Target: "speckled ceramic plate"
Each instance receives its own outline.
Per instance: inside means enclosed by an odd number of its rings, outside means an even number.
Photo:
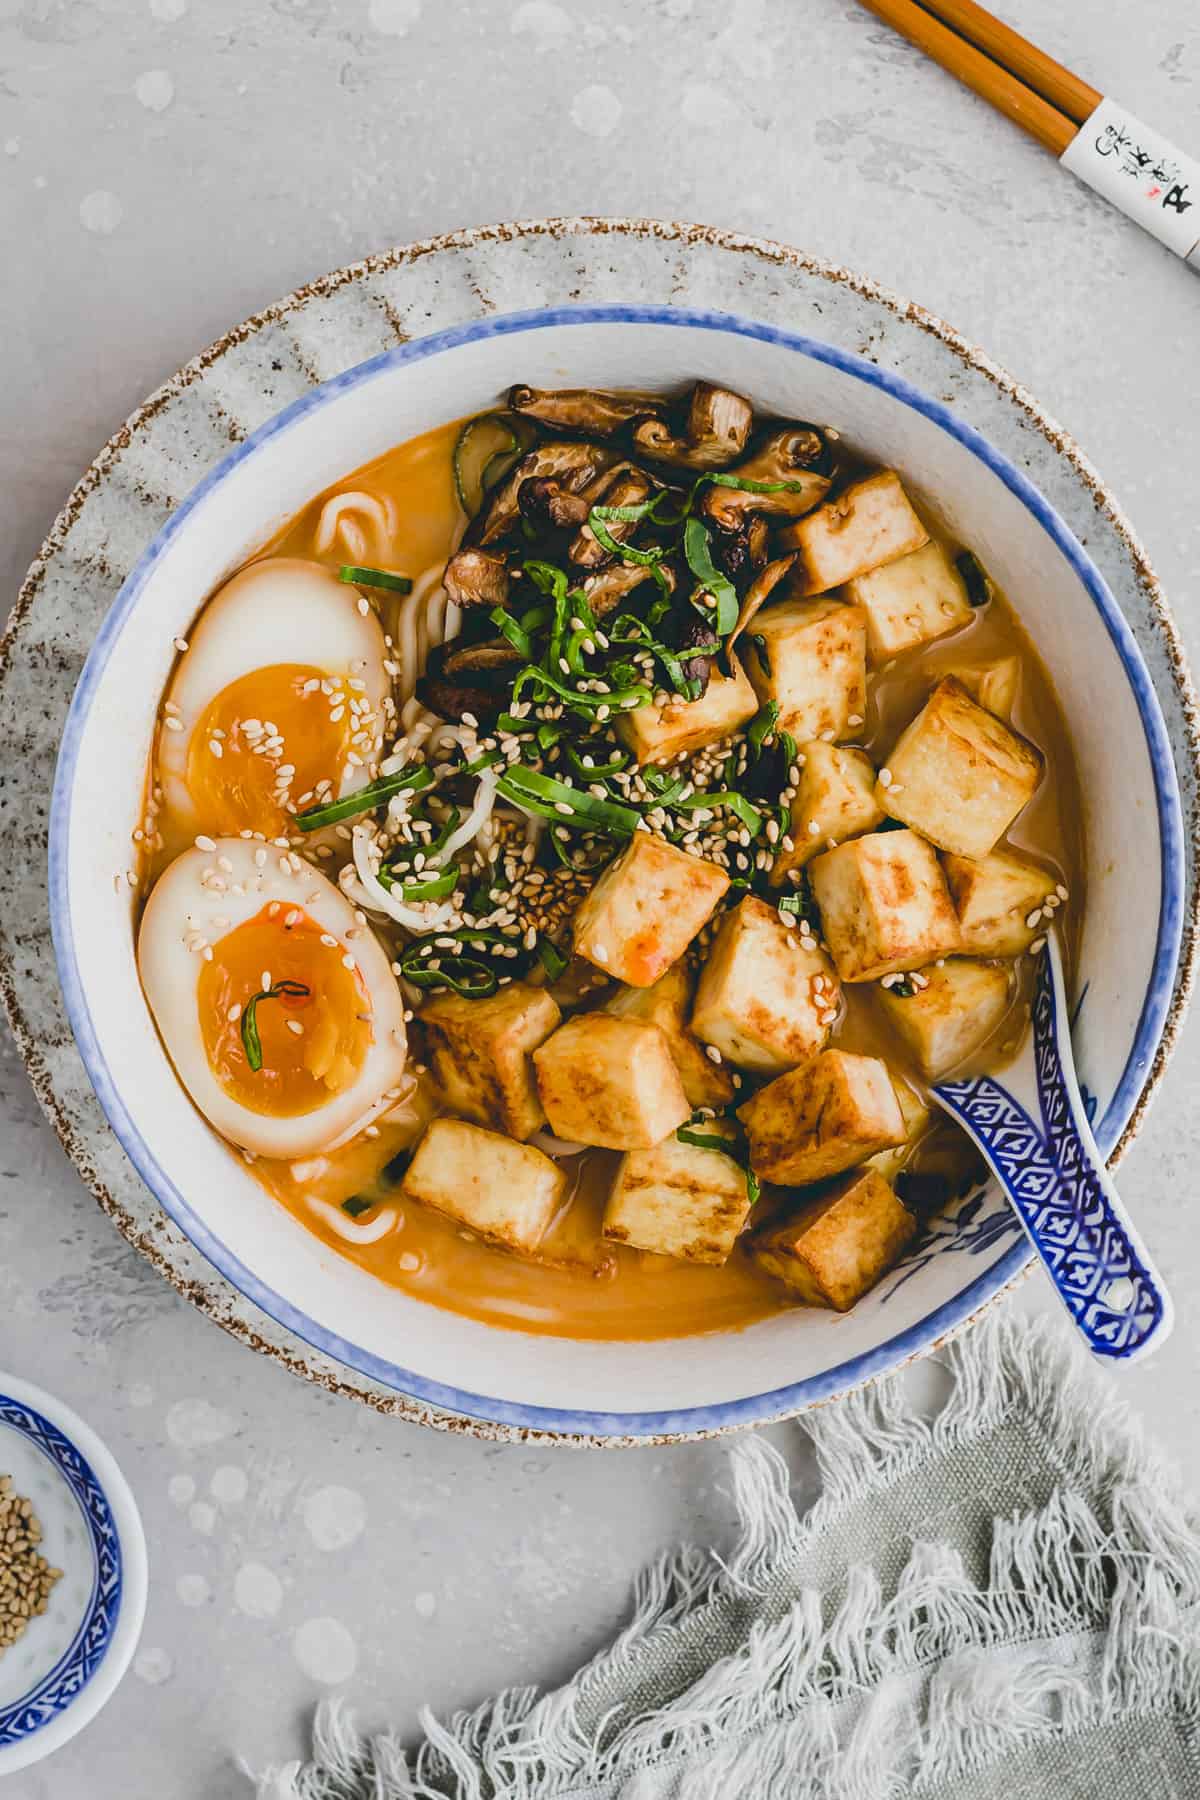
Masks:
[[[15,850],[0,869],[0,897],[9,924],[0,940],[0,982],[38,1093],[81,1172],[127,1237],[185,1293],[231,1331],[316,1381],[397,1414],[493,1436],[531,1435],[573,1442],[596,1441],[583,1432],[467,1418],[412,1399],[312,1347],[222,1279],[157,1205],[120,1153],[87,1082],[67,1026],[53,968],[44,877],[45,808],[68,701],[97,628],[134,563],[171,512],[237,443],[314,386],[415,336],[534,307],[630,302],[733,312],[860,356],[941,400],[1030,478],[1090,554],[1130,626],[1159,694],[1180,781],[1188,843],[1195,838],[1198,761],[1194,702],[1176,634],[1144,555],[1113,502],[1078,451],[1011,380],[939,322],[857,278],[779,246],[689,227],[569,220],[466,233],[394,252],[317,282],[229,334],[155,394],[105,450],[73,494],[21,593],[0,671],[0,729],[21,784],[0,797]],[[1161,1039],[1116,1154],[1136,1130],[1176,1035],[1191,976],[1196,893],[1189,863],[1182,953]],[[650,1429],[637,1437],[698,1435],[681,1419],[681,1430]]]

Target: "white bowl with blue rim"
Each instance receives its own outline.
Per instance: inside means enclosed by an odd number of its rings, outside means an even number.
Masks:
[[[250,436],[181,505],[138,562],[103,625],[79,684],[61,747],[51,820],[51,914],[65,1002],[90,1079],[120,1141],[161,1205],[233,1286],[299,1338],[368,1379],[433,1409],[500,1426],[603,1440],[693,1434],[760,1422],[802,1410],[929,1349],[1022,1272],[1032,1252],[1003,1196],[992,1186],[940,1221],[900,1268],[845,1316],[798,1308],[740,1330],[653,1343],[557,1341],[483,1325],[410,1299],[339,1258],[267,1195],[190,1106],[160,1046],[137,981],[129,894],[113,890],[137,819],[156,706],[175,651],[206,595],[312,495],[402,440],[495,403],[512,383],[673,389],[700,375],[739,390],[772,413],[827,421],[876,462],[896,467],[921,506],[993,570],[1051,669],[1072,735],[1084,794],[1088,893],[1076,992],[1075,1051],[1099,1146],[1109,1153],[1135,1110],[1163,1031],[1179,957],[1186,885],[1178,780],[1158,702],[1133,635],[1098,571],[1057,512],[1017,468],[947,406],[856,354],[743,317],[657,306],[601,305],[495,316],[405,344],[322,384]]]
[[[11,1476],[14,1491],[30,1501],[42,1530],[41,1554],[62,1573],[50,1592],[45,1613],[31,1621],[22,1636],[0,1656],[0,1777],[27,1766],[62,1746],[93,1719],[113,1693],[133,1657],[143,1621],[147,1591],[147,1562],[144,1535],[133,1496],[113,1457],[93,1431],[65,1405],[33,1385],[0,1372],[0,1473]]]

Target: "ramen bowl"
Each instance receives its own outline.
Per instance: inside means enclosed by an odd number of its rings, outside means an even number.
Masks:
[[[1018,468],[946,405],[853,351],[744,316],[663,306],[607,304],[498,314],[402,344],[323,382],[251,434],[180,503],[126,579],[89,655],[63,735],[53,802],[50,870],[52,923],[67,1011],[88,1075],[119,1140],[161,1207],[235,1290],[331,1362],[427,1411],[493,1428],[608,1442],[696,1434],[767,1421],[820,1402],[931,1348],[1022,1272],[1031,1251],[997,1188],[978,1190],[936,1221],[902,1264],[845,1316],[799,1307],[739,1329],[651,1342],[556,1340],[485,1325],[409,1298],[335,1255],[276,1203],[189,1104],[156,1035],[135,968],[133,898],[121,876],[138,819],[156,709],[175,651],[208,593],[316,493],[399,442],[494,404],[512,383],[675,390],[700,374],[778,415],[827,421],[875,463],[897,468],[914,499],[951,538],[971,544],[1000,584],[1054,679],[1074,746],[1083,798],[1088,893],[1075,981],[1075,1052],[1097,1139],[1106,1154],[1116,1146],[1139,1105],[1172,1003],[1185,910],[1183,829],[1175,768],[1159,702],[1131,630],[1103,578],[1061,516]]]

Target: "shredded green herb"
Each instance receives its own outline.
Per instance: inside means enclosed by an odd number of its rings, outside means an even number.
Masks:
[[[637,829],[639,816],[633,809],[597,797],[572,785],[559,781],[523,764],[513,764],[497,782],[497,792],[510,801],[541,817],[562,825],[575,824],[621,836],[630,836]]]
[[[356,1194],[348,1197],[342,1201],[341,1208],[350,1218],[355,1219],[360,1217],[375,1206],[376,1202],[364,1195]]]
[[[308,997],[312,990],[304,983],[286,979],[254,994],[246,1004],[241,1016],[240,1028],[241,1040],[248,1065],[252,1072],[260,1072],[263,1066],[262,1048],[257,1019],[257,1009],[261,1002],[283,996]]]
[[[699,585],[699,590],[710,595],[715,602],[715,615],[707,608],[697,607],[704,617],[712,619],[719,637],[727,637],[736,625],[740,604],[736,590],[731,581],[715,567],[711,555],[711,541],[708,529],[700,519],[691,516],[685,525],[683,539],[684,556]]]

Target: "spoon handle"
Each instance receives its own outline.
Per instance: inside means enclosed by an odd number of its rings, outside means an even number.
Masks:
[[[932,1090],[943,1107],[959,1120],[986,1158],[1031,1239],[1061,1299],[1094,1354],[1126,1363],[1163,1343],[1173,1324],[1172,1302],[1121,1202],[1093,1137],[1074,1070],[1061,961],[1052,935],[1041,958],[1033,1009],[1032,1059],[1041,1121],[1036,1121],[1010,1090],[989,1075],[944,1082]]]

